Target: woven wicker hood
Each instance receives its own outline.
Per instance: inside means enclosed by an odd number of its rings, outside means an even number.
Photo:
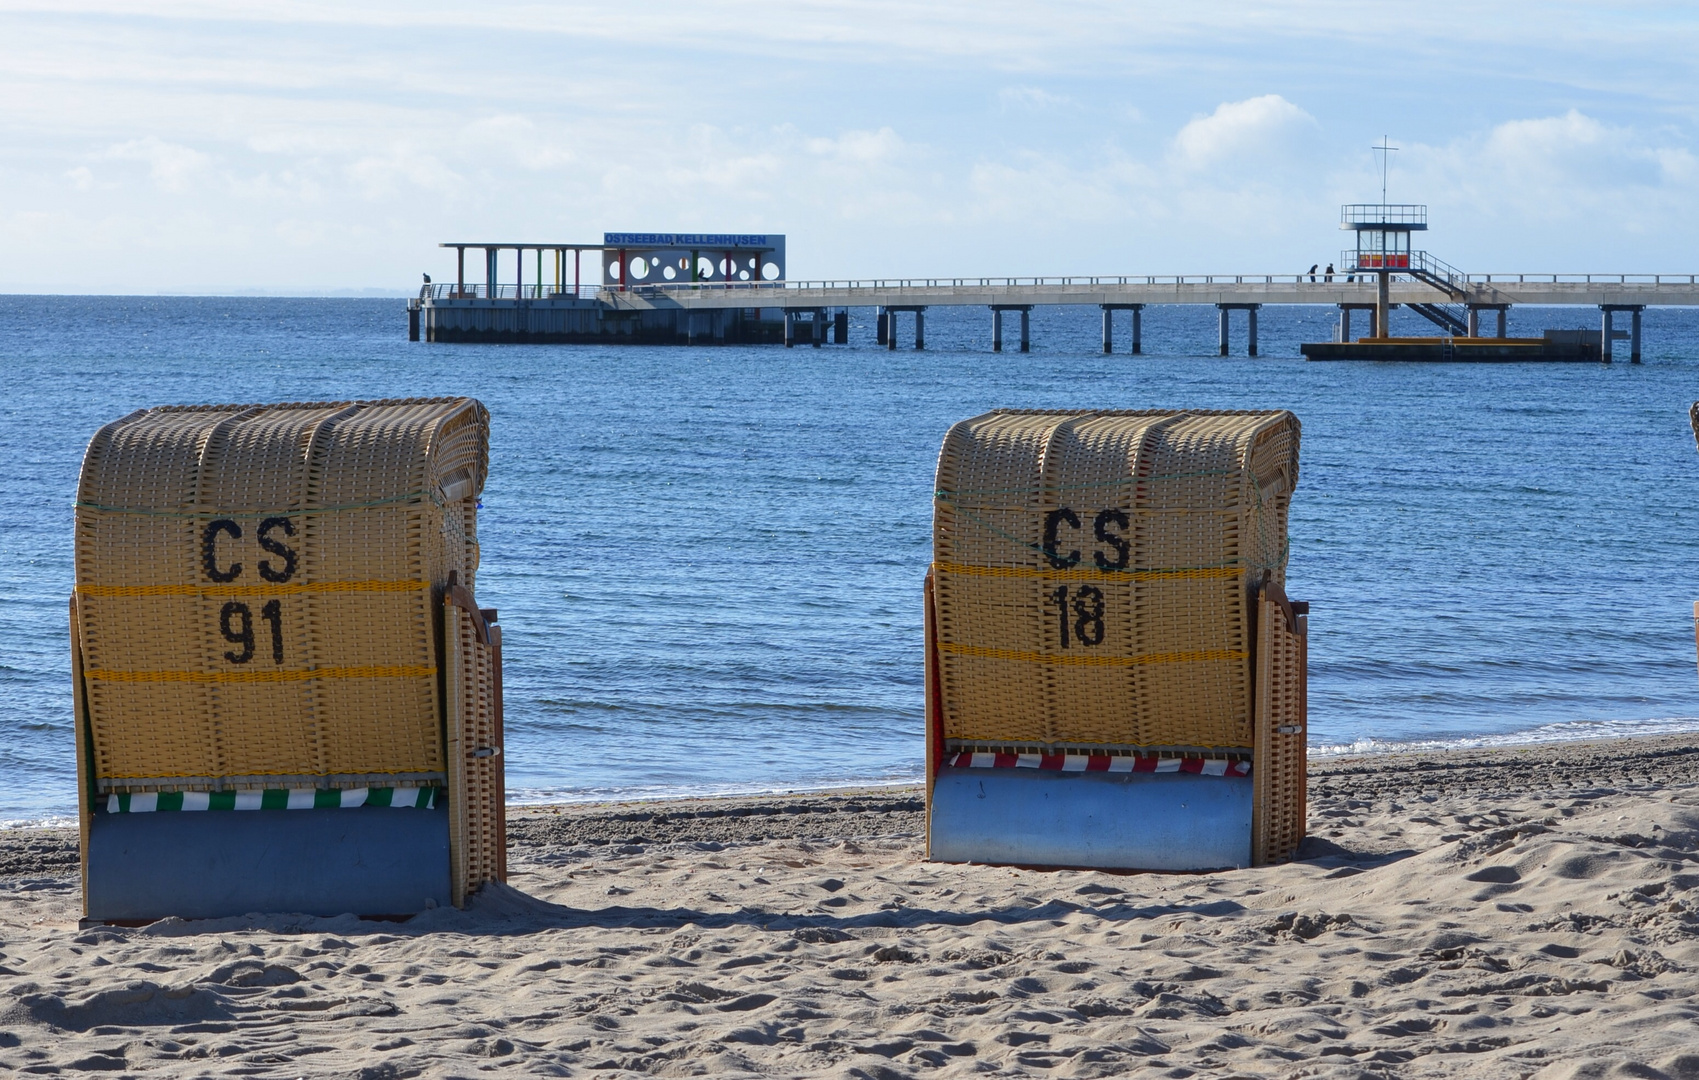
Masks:
[[[937,468],[934,549],[941,703],[945,736],[951,746],[1200,750],[1251,748],[1254,591],[1266,581],[1283,586],[1287,553],[1287,507],[1297,479],[1298,421],[1290,412],[1082,412],[999,410],[956,424],[944,440]]]
[[[245,406],[166,407],[140,411],[101,428],[87,448],[78,492],[75,547],[76,584],[95,789],[102,792],[210,790],[303,783],[322,788],[432,783],[446,778],[433,604],[452,574],[472,588],[478,560],[475,507],[488,469],[488,413],[469,397]]]

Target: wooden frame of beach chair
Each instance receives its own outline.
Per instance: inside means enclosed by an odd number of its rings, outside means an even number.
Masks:
[[[70,606],[85,915],[91,921],[143,922],[167,916],[214,917],[263,910],[395,916],[464,900],[482,884],[506,877],[500,632],[494,609],[479,609],[472,590],[479,558],[476,511],[488,464],[488,413],[472,398],[434,398],[143,409],[100,429],[87,449],[77,502],[76,587]]]
[[[1307,608],[1284,594],[1287,507],[1297,476],[1298,423],[1290,413],[998,411],[955,425],[940,454],[934,562],[925,582],[926,803],[928,856],[939,860],[1124,869],[1193,870],[1280,862],[1293,857],[1305,831]]]
[[[1690,408],[1690,425],[1697,443],[1699,443],[1699,402],[1695,402]],[[1696,648],[1699,649],[1699,601],[1694,601],[1693,608]]]

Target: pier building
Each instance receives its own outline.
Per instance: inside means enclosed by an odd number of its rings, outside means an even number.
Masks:
[[[1356,235],[1334,273],[916,278],[793,281],[785,273],[785,237],[777,234],[606,233],[600,242],[453,242],[458,270],[455,283],[427,283],[409,306],[409,337],[436,343],[847,344],[849,308],[873,308],[876,343],[895,350],[902,339],[925,349],[925,313],[931,307],[980,307],[989,313],[987,348],[1001,352],[1006,344],[1005,316],[1017,317],[1019,351],[1032,349],[1030,312],[1045,305],[1098,306],[1103,351],[1115,352],[1117,321],[1128,327],[1123,350],[1135,356],[1146,351],[1141,314],[1151,305],[1214,305],[1218,311],[1218,352],[1229,356],[1234,324],[1243,325],[1245,354],[1258,355],[1257,312],[1265,305],[1334,305],[1340,314],[1334,341],[1304,347],[1310,358],[1534,359],[1531,341],[1553,357],[1613,360],[1613,342],[1627,339],[1631,361],[1640,359],[1642,312],[1649,306],[1699,306],[1699,275],[1553,273],[1467,274],[1412,246],[1412,235],[1427,228],[1425,206],[1363,203],[1343,209],[1340,225]],[[1506,338],[1507,312],[1515,305],[1595,307],[1601,315],[1599,332],[1553,332],[1539,339]],[[1393,339],[1381,336],[1392,309],[1402,305],[1422,315],[1442,332],[1437,338]],[[483,282],[466,280],[466,251],[483,258]],[[1496,338],[1478,336],[1483,312],[1496,319]],[[1353,338],[1353,315],[1364,313],[1369,334]],[[1333,346],[1376,344],[1386,348],[1340,351]],[[1626,332],[1615,327],[1621,313],[1628,315]],[[597,258],[586,274],[585,252]]]

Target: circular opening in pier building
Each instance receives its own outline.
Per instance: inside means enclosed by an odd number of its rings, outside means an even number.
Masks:
[[[646,278],[649,272],[649,263],[646,258],[639,256],[631,260],[630,267],[631,276],[640,280]]]
[[[677,274],[677,269],[670,264],[663,269],[663,274],[666,280],[670,281],[676,278]]]
[[[620,266],[617,260],[609,264],[608,268],[609,276],[617,280],[620,276]]]
[[[713,262],[709,259],[704,257],[698,260],[698,278],[710,278],[714,276],[715,270]]]
[[[770,281],[775,280],[779,277],[780,271],[779,267],[775,263],[767,262],[762,269],[762,277],[766,280]]]
[[[723,258],[720,262],[719,269],[722,274],[729,277],[735,270],[735,264],[730,258]]]
[[[739,279],[746,281],[750,279],[750,271],[744,270],[739,272]]]

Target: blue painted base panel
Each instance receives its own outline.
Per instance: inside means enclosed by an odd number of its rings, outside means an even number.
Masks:
[[[931,857],[938,861],[1172,871],[1189,871],[1249,866],[1251,842],[1252,779],[1175,774],[1062,773],[1051,770],[942,768],[934,787],[930,823]]]
[[[255,912],[286,912],[328,916],[409,914],[451,903],[447,810],[363,808],[286,811],[119,814],[96,813],[90,824],[87,880],[88,918],[99,920],[147,920],[167,917],[216,918]]]

